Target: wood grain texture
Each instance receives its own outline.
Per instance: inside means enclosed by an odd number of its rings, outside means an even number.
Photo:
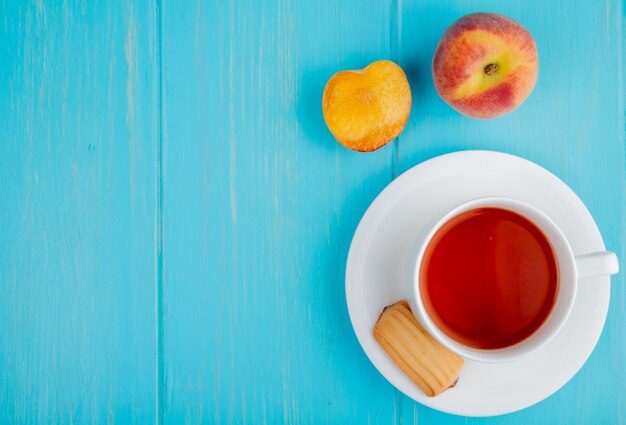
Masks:
[[[0,192],[2,196],[0,222],[0,424],[44,423],[154,423],[156,409],[155,366],[155,156],[153,67],[154,11],[149,3],[139,1],[92,4],[80,1],[3,2],[0,7],[0,43],[2,50],[0,89]]]
[[[334,5],[330,9],[319,4],[300,2],[200,2],[182,7],[178,2],[165,1],[163,9],[164,115],[164,326],[166,391],[165,423],[326,423],[330,422],[389,423],[397,418],[396,393],[372,367],[358,345],[348,319],[344,291],[345,262],[350,239],[365,208],[391,179],[390,148],[365,156],[346,150],[332,139],[321,115],[321,96],[326,80],[339,69],[360,68],[389,51],[389,5],[378,3]]]
[[[0,423],[239,423],[556,424],[626,424],[626,317],[624,272],[614,278],[608,321],[596,350],[578,375],[554,396],[524,411],[496,418],[470,419],[441,414],[411,401],[393,388],[368,361],[352,332],[345,304],[344,279],[346,257],[353,231],[370,202],[395,176],[426,159],[460,149],[492,149],[520,155],[548,168],[571,186],[588,206],[610,248],[626,266],[624,229],[626,213],[623,5],[620,1],[520,1],[409,0],[322,2],[294,1],[129,0],[124,2],[42,1],[23,2],[0,0],[0,233]],[[434,90],[429,65],[439,36],[456,18],[473,11],[495,11],[517,19],[535,36],[541,58],[537,89],[518,111],[492,122],[464,118],[444,104]],[[406,129],[395,142],[369,155],[349,151],[334,141],[321,116],[321,95],[327,79],[338,70],[361,68],[378,59],[394,59],[405,69],[413,92],[413,109]]]

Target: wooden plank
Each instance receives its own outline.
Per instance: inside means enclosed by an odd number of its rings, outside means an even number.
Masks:
[[[622,6],[619,1],[573,3],[566,1],[536,2],[517,1],[503,2],[485,0],[476,2],[403,1],[400,63],[408,72],[414,99],[411,119],[400,141],[400,171],[405,170],[422,161],[440,154],[461,149],[491,149],[516,154],[536,162],[558,175],[582,198],[596,220],[608,249],[619,252],[622,265],[626,264],[624,235],[625,199],[624,111],[620,90],[620,62],[623,52],[621,24]],[[430,65],[437,42],[447,27],[462,15],[476,11],[490,11],[504,14],[518,20],[532,33],[537,43],[540,60],[539,80],[534,92],[520,108],[511,114],[495,120],[481,121],[463,117],[444,104],[434,90]],[[538,405],[519,413],[488,420],[493,424],[534,423],[566,424],[577,423],[624,423],[626,400],[624,323],[626,319],[624,277],[623,273],[613,278],[611,303],[606,326],[597,348],[579,374],[561,391]],[[402,402],[404,423],[484,423],[483,419],[468,420],[438,413],[406,399]]]
[[[353,232],[366,207],[391,178],[391,145],[371,154],[354,153],[340,146],[326,129],[321,112],[321,95],[328,77],[342,69],[361,68],[375,60],[389,57],[390,5],[374,1],[331,4],[286,1],[204,2],[184,5],[166,0],[163,7],[164,145],[164,264],[165,422],[173,423],[390,423],[398,419],[397,394],[368,361],[357,342],[347,315],[344,290],[345,259]]]
[[[133,0],[124,4],[92,4],[76,1],[5,2],[0,5],[0,191],[4,198],[0,226],[0,423],[155,423],[164,418],[170,423],[450,423],[486,421],[453,417],[430,410],[399,394],[378,374],[362,352],[350,327],[343,289],[345,261],[352,233],[367,206],[392,177],[425,159],[457,149],[494,149],[525,156],[558,174],[581,196],[598,222],[608,248],[617,251],[625,265],[624,212],[625,187],[622,10],[621,2],[494,2],[375,1],[326,4],[277,0],[270,2],[181,2]],[[537,38],[541,63],[540,79],[534,94],[517,112],[493,122],[461,118],[435,95],[430,74],[430,60],[439,37],[454,19],[476,10],[500,12],[520,20]],[[326,80],[339,69],[359,68],[379,58],[399,59],[413,88],[413,112],[400,142],[372,154],[357,154],[340,147],[326,130],[321,114],[321,94]],[[624,273],[616,278],[606,329],[592,358],[570,384],[548,400],[521,413],[490,419],[489,423],[623,423],[625,401]],[[158,58],[163,37],[163,68]]]
[[[156,409],[155,248],[156,175],[155,170],[155,35],[154,6],[144,1],[95,3],[69,0],[29,2],[4,1],[0,7],[0,44],[2,51],[0,90],[0,191],[3,201],[0,211],[0,415],[0,423],[154,423]]]

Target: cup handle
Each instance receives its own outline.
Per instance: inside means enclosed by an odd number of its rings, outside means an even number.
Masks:
[[[581,279],[599,276],[603,276],[616,274],[619,270],[618,260],[616,254],[612,252],[607,251],[605,252],[597,252],[576,256],[575,260],[578,278]]]

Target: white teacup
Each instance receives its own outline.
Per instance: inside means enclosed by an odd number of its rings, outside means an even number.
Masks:
[[[559,331],[567,320],[575,301],[578,285],[588,284],[583,280],[589,277],[616,274],[619,268],[616,255],[611,252],[595,252],[575,257],[565,236],[553,221],[543,213],[530,205],[514,199],[501,197],[489,197],[476,199],[462,204],[452,210],[439,219],[428,232],[419,237],[416,241],[411,255],[408,259],[408,301],[416,318],[431,335],[447,348],[465,358],[483,362],[504,362],[514,360],[537,350],[549,342]],[[525,217],[536,225],[543,233],[552,245],[559,268],[559,280],[555,304],[545,321],[532,335],[513,345],[498,349],[479,349],[467,346],[446,335],[431,319],[423,304],[420,292],[420,269],[425,251],[432,238],[439,229],[452,218],[466,211],[482,207],[494,207],[512,211]]]

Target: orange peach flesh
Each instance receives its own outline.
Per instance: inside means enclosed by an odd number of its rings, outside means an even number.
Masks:
[[[538,70],[538,60],[536,46],[530,33],[516,22],[503,16],[489,13],[477,13],[464,16],[453,24],[445,33],[438,45],[433,61],[433,76],[436,88],[443,100],[463,114],[477,118],[494,118],[505,114],[517,108],[531,93],[537,80]]]
[[[331,132],[340,143],[353,150],[364,152],[373,151],[380,148],[399,135],[407,122],[411,106],[411,94],[409,84],[403,71],[397,64],[384,60],[371,64],[363,70],[355,71],[343,71],[336,74],[328,81],[323,94],[323,110],[324,118]]]

